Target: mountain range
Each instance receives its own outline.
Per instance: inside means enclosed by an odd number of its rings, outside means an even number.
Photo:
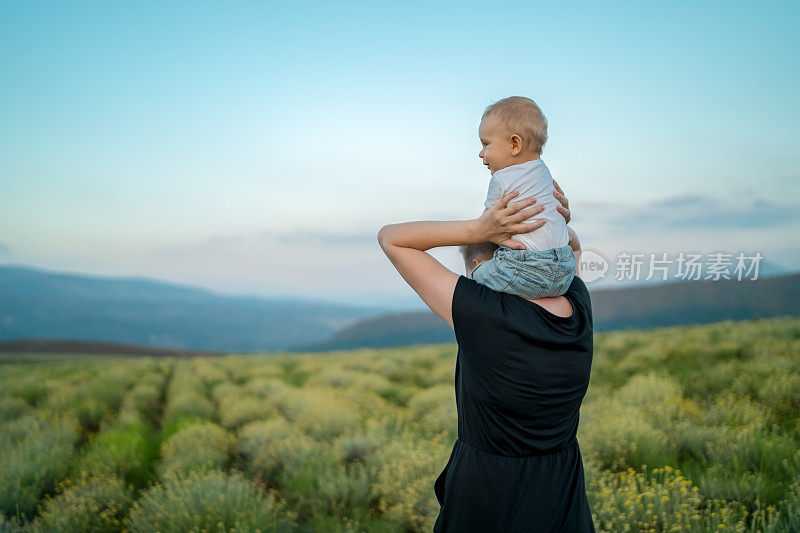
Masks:
[[[92,276],[49,271],[25,266],[0,265],[0,340],[17,339],[80,339],[189,350],[262,351],[282,350],[302,343],[321,341],[334,332],[360,319],[385,312],[385,308],[369,308],[284,298],[279,299],[221,294],[195,287],[136,277],[124,278]]]
[[[60,347],[82,352],[137,353],[145,351],[159,355],[164,350],[182,354],[210,352],[320,351],[366,347],[380,347],[455,341],[452,330],[431,311],[389,312],[388,308],[350,306],[288,298],[270,298],[221,294],[195,287],[142,278],[114,278],[48,271],[19,265],[0,265],[0,351],[51,351]],[[742,281],[730,280],[675,281],[610,289],[587,283],[592,300],[595,331],[690,324],[785,315],[800,315],[800,272]]]
[[[800,273],[750,280],[706,280],[667,282],[656,285],[649,284],[617,289],[597,289],[588,284],[592,305],[594,331],[598,332],[614,330],[708,323],[731,319],[738,320],[787,315],[800,315]],[[431,311],[415,311],[368,318],[341,329],[322,342],[306,344],[297,348],[303,351],[319,351],[349,349],[361,347],[383,347],[455,341],[453,330]]]

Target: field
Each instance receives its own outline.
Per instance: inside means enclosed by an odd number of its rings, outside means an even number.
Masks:
[[[406,348],[310,354],[182,358],[57,356],[21,354],[0,358],[0,531],[430,531],[439,509],[432,484],[446,462],[457,431],[453,384],[455,344]],[[698,326],[597,334],[591,385],[582,409],[579,436],[596,527],[602,531],[800,531],[800,318],[779,318]]]

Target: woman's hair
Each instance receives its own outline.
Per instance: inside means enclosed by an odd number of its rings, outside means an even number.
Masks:
[[[484,242],[480,243],[464,245],[459,246],[459,250],[465,262],[466,263],[470,263],[477,257],[491,257],[499,246],[497,244],[490,242]]]

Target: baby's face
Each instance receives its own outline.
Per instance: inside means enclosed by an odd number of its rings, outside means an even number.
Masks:
[[[512,153],[512,145],[506,129],[502,123],[493,115],[489,115],[482,120],[479,129],[479,136],[482,146],[479,156],[492,173],[498,170],[514,164],[514,159]]]

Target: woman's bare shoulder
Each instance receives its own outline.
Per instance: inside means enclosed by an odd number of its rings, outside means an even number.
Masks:
[[[569,299],[562,295],[563,296],[552,297],[548,297],[533,299],[525,299],[542,307],[554,315],[566,318],[573,314],[573,307]]]

